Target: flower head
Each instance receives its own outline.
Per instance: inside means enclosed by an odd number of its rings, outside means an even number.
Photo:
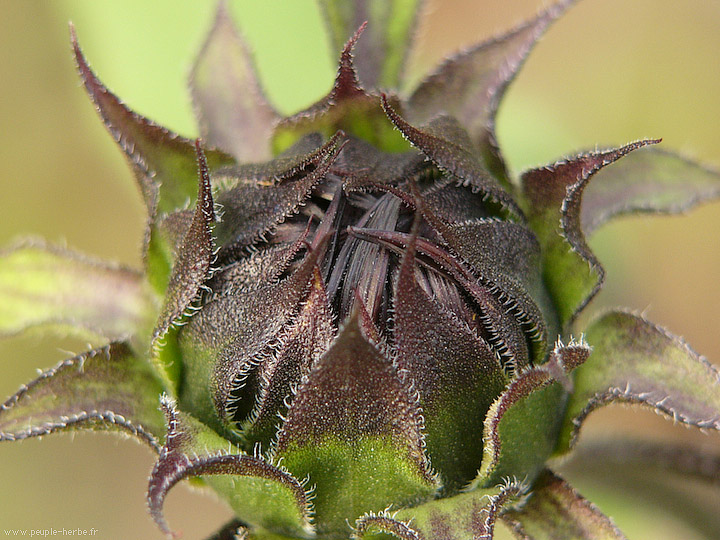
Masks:
[[[573,2],[563,1],[509,32],[450,57],[409,91],[400,92],[417,14],[415,2],[387,8],[383,2],[321,2],[331,39],[340,51],[336,81],[328,95],[305,110],[284,119],[265,98],[246,47],[223,4],[192,71],[191,90],[203,137],[191,142],[132,111],[102,84],[86,60],[73,30],[71,39],[80,75],[103,120],[132,166],[148,213],[143,272],[133,272],[33,242],[10,249],[0,263],[0,276],[14,285],[3,300],[11,312],[0,329],[7,333],[46,323],[70,325],[108,343],[59,364],[9,398],[0,411],[0,440],[15,440],[78,428],[119,430],[137,437],[158,454],[147,490],[150,513],[164,534],[172,532],[161,511],[166,494],[180,480],[195,476],[225,499],[238,517],[229,527],[253,538],[374,538],[389,534],[402,539],[492,538],[496,520],[502,517],[521,538],[622,536],[611,521],[547,466],[548,459],[569,453],[589,412],[611,402],[639,403],[698,428],[720,429],[720,375],[681,340],[638,315],[620,309],[602,314],[580,329],[576,320],[603,285],[604,270],[585,237],[613,217],[635,211],[677,212],[720,194],[720,174],[655,146],[659,139],[640,140],[617,148],[588,152],[513,176],[507,168],[495,137],[495,118],[503,95],[538,38]]]

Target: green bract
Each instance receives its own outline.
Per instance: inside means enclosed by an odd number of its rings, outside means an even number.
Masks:
[[[17,440],[70,429],[120,430],[138,437],[159,455],[148,485],[148,510],[164,534],[172,535],[161,509],[167,492],[182,479],[195,476],[225,499],[238,517],[222,530],[248,539],[335,538],[467,539],[493,538],[496,519],[503,519],[520,538],[623,538],[611,521],[545,465],[572,449],[586,415],[610,402],[641,403],[693,427],[720,430],[720,374],[679,339],[638,315],[620,310],[605,312],[580,329],[576,318],[603,285],[604,273],[585,236],[617,215],[637,211],[678,212],[720,195],[720,174],[642,140],[614,149],[579,154],[513,178],[506,168],[493,131],[502,96],[537,39],[572,2],[561,2],[515,30],[449,58],[407,94],[398,93],[419,7],[419,1],[321,1],[332,43],[341,51],[335,85],[327,96],[305,111],[283,119],[263,96],[251,58],[223,3],[192,71],[191,91],[203,138],[191,142],[131,111],[97,79],[71,35],[80,75],[107,128],[130,160],[148,212],[143,272],[131,271],[38,243],[21,243],[0,257],[0,333],[11,334],[39,325],[61,326],[108,345],[67,360],[22,388],[0,408],[0,440]]]

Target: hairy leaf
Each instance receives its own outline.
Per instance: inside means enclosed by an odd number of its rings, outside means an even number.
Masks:
[[[258,391],[257,402],[249,420],[244,425],[242,435],[244,440],[263,443],[266,448],[275,437],[292,398],[292,389],[297,387],[323,353],[329,348],[335,333],[331,311],[323,282],[318,270],[315,269],[310,292],[294,322],[277,339],[277,344],[272,347],[277,352],[259,366],[260,387]]]
[[[474,477],[482,459],[482,446],[476,442],[482,437],[484,417],[493,400],[503,389],[506,381],[499,362],[487,342],[474,333],[467,325],[430,298],[415,281],[414,246],[411,242],[404,258],[395,287],[394,306],[394,331],[398,367],[417,391],[425,419],[425,440],[429,454],[433,456],[433,466],[442,478],[444,489],[449,492],[457,490]]]
[[[385,514],[380,514],[370,513],[358,519],[355,524],[355,531],[352,537],[357,540],[367,540],[371,539],[377,535],[390,534],[401,540],[423,540],[423,536],[419,533],[411,528],[409,524],[395,519]]]
[[[540,362],[545,358],[548,334],[556,334],[557,324],[556,315],[541,279],[540,246],[531,230],[521,224],[493,219],[478,219],[445,221],[435,214],[421,196],[416,195],[416,199],[426,219],[471,271],[473,275],[489,288],[512,320],[518,326],[515,320],[522,322],[533,344],[533,350],[528,352],[523,335],[514,340],[508,337],[503,340],[513,365],[523,367],[531,361]],[[499,332],[491,330],[493,334],[511,336],[514,332]],[[485,309],[486,317],[492,313],[493,309]],[[505,323],[506,328],[513,323]]]
[[[184,207],[188,200],[193,200],[197,192],[197,171],[193,141],[173,133],[131,110],[118,98],[105,87],[90,68],[80,49],[74,29],[71,25],[72,43],[77,64],[87,91],[110,133],[124,151],[137,174],[148,212],[151,217],[157,212],[162,214]],[[210,169],[214,170],[220,166],[233,164],[233,159],[222,151],[208,150],[207,155]]]
[[[278,437],[276,455],[283,458],[283,464],[298,477],[308,476],[317,489],[314,501],[318,532],[325,534],[342,534],[347,528],[346,520],[354,520],[367,511],[380,511],[392,503],[403,505],[427,498],[435,492],[435,478],[430,472],[422,444],[420,411],[392,363],[362,334],[357,310],[347,322],[334,342],[298,390],[289,409],[287,419]]]
[[[178,325],[190,310],[191,304],[198,296],[211,271],[210,266],[214,256],[214,238],[211,226],[215,220],[215,212],[206,160],[198,139],[195,144],[198,159],[199,177],[199,190],[196,208],[182,238],[177,241],[177,249],[173,256],[174,262],[169,277],[162,309],[153,331],[150,353],[154,364],[164,383],[165,389],[173,395],[177,395],[182,366],[177,349],[176,332],[169,332],[174,325]]]
[[[212,182],[218,193],[220,207],[227,203],[232,219],[216,224],[213,232],[220,245],[217,259],[221,265],[239,254],[245,255],[245,247],[296,210],[297,200],[302,200],[308,185],[321,179],[321,170],[314,174],[318,166],[325,166],[323,160],[332,144],[323,145],[320,134],[313,134],[305,137],[282,155],[266,163],[255,163],[223,168],[213,174]],[[192,226],[196,229],[192,234],[203,246],[207,247],[208,229],[214,219],[206,219],[209,227],[203,227],[195,215],[199,211],[197,205],[195,210],[179,210],[150,220],[146,243],[145,261],[149,280],[160,295],[166,294],[173,269],[180,254],[194,243],[183,243]],[[282,203],[271,201],[272,208],[265,208],[260,204],[253,204],[253,196],[267,203],[275,189]],[[200,195],[210,196],[210,189],[202,190],[203,175],[208,176],[207,166],[199,172],[201,186]],[[280,189],[274,184],[284,184]]]
[[[612,311],[595,320],[587,329],[586,338],[593,347],[591,358],[573,372],[575,389],[568,404],[558,451],[564,452],[574,445],[583,422],[589,413],[601,406],[614,402],[643,404],[667,415],[676,421],[703,428],[720,430],[720,372],[694,352],[680,339],[639,316],[619,311]]]
[[[338,132],[328,142],[302,158],[295,157],[291,158],[292,165],[278,177],[268,176],[263,182],[252,179],[238,178],[235,173],[228,171],[217,176],[216,181],[234,186],[229,189],[221,191],[216,200],[224,209],[223,218],[216,229],[219,244],[225,246],[241,245],[246,246],[255,242],[290,215],[294,214],[310,193],[324,177],[341,149],[344,133]]]
[[[419,84],[407,101],[408,119],[413,123],[422,124],[441,113],[450,115],[459,120],[470,135],[474,147],[479,147],[487,167],[498,177],[507,181],[507,173],[495,139],[495,117],[505,91],[516,75],[533,46],[553,21],[562,15],[575,0],[564,0],[552,6],[536,18],[505,34],[479,44],[449,58]]]
[[[221,169],[220,174],[213,175],[214,182],[220,191],[227,191],[239,185],[254,183],[261,185],[275,185],[299,175],[317,164],[319,157],[326,152],[325,139],[322,134],[316,132],[305,135],[280,154],[267,161],[257,161],[235,165]]]
[[[257,251],[253,251],[245,256],[226,265],[213,272],[211,279],[207,283],[207,287],[211,290],[214,297],[226,296],[258,289],[278,281],[279,277],[288,267],[293,259],[301,250],[304,246],[305,236],[299,238],[297,242],[289,246],[285,245],[270,247]]]
[[[343,187],[346,192],[370,190],[383,185],[397,185],[416,172],[424,166],[425,156],[414,148],[402,153],[390,153],[384,152],[363,140],[354,137],[350,137],[334,167],[343,177]]]
[[[331,164],[339,149],[333,145],[341,143],[342,135],[338,133],[324,145],[321,134],[313,133],[304,137],[281,155],[265,163],[251,163],[222,168],[213,174],[212,183],[218,193],[220,208],[225,204],[229,207],[228,220],[216,224],[214,232],[219,238],[220,247],[217,256],[220,265],[247,255],[245,248],[297,210],[298,202],[308,196],[307,189],[322,180],[322,171]],[[182,244],[192,225],[194,214],[193,210],[178,210],[151,220],[145,256],[149,279],[159,294],[165,294],[173,266],[183,248]],[[264,208],[262,204],[252,202],[255,197],[268,204],[271,208]],[[202,188],[202,177],[208,173],[207,167],[199,173]],[[272,200],[274,192],[276,200]]]
[[[720,173],[671,152],[653,148],[645,148],[626,156],[612,167],[599,172],[596,179],[589,185],[583,196],[581,219],[584,232],[589,235],[600,226],[615,216],[639,212],[656,213],[678,213],[683,212],[704,201],[720,197]]]
[[[233,391],[243,384],[250,371],[256,367],[259,360],[270,354],[269,346],[281,330],[286,328],[304,298],[321,250],[314,249],[293,274],[279,282],[249,291],[244,291],[211,299],[189,321],[179,337],[179,347],[184,360],[183,383],[179,394],[181,407],[191,412],[206,424],[220,432],[233,428],[232,424],[237,397],[233,397]],[[249,413],[254,403],[253,393],[245,397],[252,402],[242,405]]]
[[[433,271],[437,271],[436,264],[452,276],[460,287],[469,294],[479,307],[482,317],[469,315],[475,327],[478,319],[488,336],[487,340],[493,348],[503,359],[504,364],[510,371],[528,364],[530,359],[523,325],[528,329],[527,335],[539,349],[544,349],[546,336],[541,315],[537,307],[527,295],[517,288],[511,288],[513,293],[523,293],[518,297],[514,297],[492,284],[485,284],[466,267],[459,259],[433,243],[421,238],[417,238],[417,252],[431,259],[433,263],[422,259],[417,260]],[[348,232],[353,236],[377,243],[398,253],[402,253],[410,235],[402,233],[371,229],[349,227]]]
[[[75,334],[90,341],[107,340],[120,340],[140,335],[147,337],[149,321],[156,312],[151,292],[139,273],[119,266],[97,261],[73,252],[39,242],[24,242],[0,254],[0,335],[11,335],[36,326],[48,326]]]
[[[594,505],[579,494],[563,479],[546,469],[538,478],[533,486],[532,493],[520,511],[512,509],[503,514],[502,518],[512,529],[518,538],[525,540],[552,540],[561,538],[568,540],[624,540],[624,536],[616,527],[610,518],[606,516]]]
[[[134,356],[127,344],[113,343],[108,346],[90,351],[64,361],[44,372],[36,379],[23,386],[0,407],[0,440],[16,440],[74,429],[111,430],[132,434],[158,452],[165,430],[162,415],[157,408],[157,398],[162,390],[160,384],[145,361]]]
[[[162,509],[165,498],[170,489],[182,479],[193,476],[200,476],[228,502],[242,522],[293,536],[308,536],[312,531],[309,516],[310,505],[304,489],[300,482],[286,472],[257,457],[245,455],[223,438],[191,416],[176,409],[175,402],[165,397],[162,401],[162,407],[167,418],[168,428],[166,443],[152,472],[148,487],[148,503],[151,514],[163,533],[172,534],[164,518]]]
[[[450,224],[443,236],[467,263],[477,275],[498,288],[500,296],[507,295],[517,306],[516,310],[522,313],[518,318],[527,317],[531,323],[530,333],[537,334],[533,337],[536,347],[531,359],[537,363],[545,358],[548,337],[558,334],[557,316],[542,280],[541,271],[541,254],[537,239],[526,226],[506,221],[486,220],[474,220],[461,223]]]
[[[173,323],[177,322],[199,293],[200,288],[209,276],[211,263],[214,253],[214,244],[211,226],[216,219],[207,163],[198,139],[196,144],[199,172],[199,190],[196,207],[192,220],[179,246],[165,296],[163,307],[153,335],[154,342],[162,338]]]
[[[553,300],[562,326],[570,325],[578,314],[599,291],[604,281],[604,269],[587,244],[581,224],[581,213],[583,193],[591,178],[603,168],[635,150],[651,144],[656,144],[660,140],[642,140],[613,150],[583,154],[571,159],[560,161],[553,165],[528,171],[521,176],[530,225],[537,235],[542,249],[544,281]]]
[[[411,143],[420,150],[440,168],[457,178],[462,185],[466,186],[488,198],[516,217],[523,218],[523,213],[513,198],[497,181],[478,158],[466,131],[460,126],[456,118],[449,116],[438,116],[418,129],[410,124],[398,114],[388,102],[387,97],[383,94],[382,99],[383,109],[392,122]]]
[[[420,505],[413,508],[401,510],[394,515],[396,520],[409,521],[418,538],[426,540],[463,540],[470,538],[477,540],[492,540],[496,522],[502,511],[521,501],[527,489],[525,484],[515,481],[509,481],[500,485],[486,489],[476,489]]]
[[[561,425],[561,414],[567,398],[565,373],[556,356],[552,356],[544,365],[526,370],[514,379],[492,405],[485,420],[484,441],[484,459],[474,485],[487,488],[497,484],[504,478],[512,476],[532,482],[543,468],[545,462],[554,450]]]

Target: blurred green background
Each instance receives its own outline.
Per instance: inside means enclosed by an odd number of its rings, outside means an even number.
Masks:
[[[0,246],[21,235],[39,235],[92,254],[138,267],[144,217],[141,202],[124,159],[100,123],[76,76],[68,42],[67,21],[73,21],[85,53],[103,81],[137,111],[187,136],[197,135],[185,82],[192,61],[212,20],[214,1],[128,0],[79,1],[0,0],[0,178]],[[583,0],[550,30],[531,56],[500,109],[499,139],[513,170],[518,171],[597,145],[617,145],[642,137],[664,137],[664,145],[720,167],[720,68],[720,3],[715,0]],[[108,436],[78,434],[0,445],[0,531],[4,528],[99,528],[98,539],[161,538],[145,511],[144,489],[154,458],[143,446]],[[639,310],[686,338],[693,347],[716,363],[720,361],[718,330],[720,243],[720,203],[706,204],[688,217],[627,219],[602,229],[591,241],[608,272],[607,286],[593,308],[618,304]],[[332,84],[334,65],[314,2],[298,0],[231,1],[236,20],[254,48],[268,94],[280,110],[289,113],[318,99]],[[487,37],[535,14],[550,0],[436,0],[429,3],[410,68],[415,79],[444,54]],[[620,482],[610,489],[598,487],[591,475],[569,468],[566,474],[633,538],[713,538],[718,523],[701,523],[697,533],[656,495],[657,509],[634,498]],[[85,348],[87,344],[32,335],[0,341],[0,393],[4,399],[36,373]],[[646,412],[613,407],[596,413],[585,426],[586,438],[626,433],[673,439],[691,439],[719,447],[720,437],[692,433]],[[222,504],[182,487],[172,492],[166,505],[168,520],[189,539],[201,538],[230,516]],[[673,488],[687,491],[697,504],[720,507],[719,496],[702,503],[705,492],[688,483]]]

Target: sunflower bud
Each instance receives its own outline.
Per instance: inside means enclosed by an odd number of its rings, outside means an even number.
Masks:
[[[636,210],[678,211],[720,194],[720,174],[653,146],[660,140],[641,140],[618,148],[584,153],[511,178],[494,137],[495,116],[503,94],[538,37],[572,2],[560,2],[519,28],[449,58],[407,94],[377,89],[399,87],[416,17],[412,1],[390,17],[362,21],[381,4],[322,2],[332,40],[340,50],[336,80],[329,94],[307,110],[284,119],[263,96],[252,60],[223,3],[192,72],[191,87],[203,138],[188,141],[133,112],[103,85],[85,60],[73,30],[72,41],[80,75],[102,118],[133,167],[148,213],[143,272],[134,273],[39,245],[21,245],[0,260],[0,281],[14,275],[21,282],[10,297],[16,316],[2,331],[60,320],[104,336],[110,345],[65,361],[13,395],[0,409],[0,440],[12,440],[77,428],[127,431],[148,444],[158,455],[148,486],[149,511],[165,535],[173,534],[161,511],[166,494],[179,480],[195,476],[225,499],[238,517],[223,530],[249,538],[399,538],[403,540],[493,538],[495,522],[501,516],[521,538],[622,538],[612,522],[546,466],[549,458],[569,452],[585,417],[595,408],[616,401],[644,404],[696,428],[720,429],[719,374],[679,339],[637,315],[620,310],[605,313],[580,330],[575,320],[601,288],[605,271],[584,236],[618,214]],[[61,271],[95,285],[87,300],[55,306],[66,291]],[[34,285],[38,280],[55,284],[40,300],[58,312],[39,310]]]

